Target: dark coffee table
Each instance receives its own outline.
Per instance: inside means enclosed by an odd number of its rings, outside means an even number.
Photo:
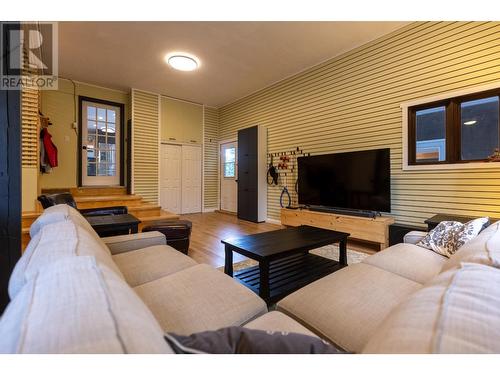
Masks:
[[[318,279],[347,266],[347,258],[346,245],[349,234],[345,233],[308,226],[300,226],[220,241],[225,245],[225,273],[234,277],[241,283],[255,292],[269,304],[273,303],[296,290]],[[309,253],[310,250],[334,243],[339,243],[340,252],[339,261],[337,261]],[[259,265],[238,271],[233,274],[233,251],[259,262]]]
[[[142,222],[137,218],[130,214],[118,214],[116,215],[109,215],[87,216],[85,217],[90,224],[100,237],[104,237],[123,234],[138,233],[138,225]]]

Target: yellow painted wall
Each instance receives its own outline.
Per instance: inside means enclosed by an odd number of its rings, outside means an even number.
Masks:
[[[425,219],[438,212],[471,215],[488,215],[500,218],[500,168],[481,170],[402,171],[402,114],[399,103],[415,99],[500,81],[500,22],[417,22],[405,27],[262,90],[220,109],[220,139],[234,138],[238,129],[256,124],[266,125],[268,129],[268,152],[277,152],[300,146],[307,152],[317,154],[391,147],[392,213],[399,223],[422,227]],[[279,188],[269,187],[268,192],[268,217],[279,219]]]
[[[165,97],[161,97],[161,141],[171,141],[202,144],[203,139],[203,106],[201,105]]]
[[[42,175],[40,180],[41,188],[61,188],[76,187],[78,179],[77,173],[78,169],[77,156],[78,135],[72,127],[72,123],[78,120],[78,97],[79,95],[121,103],[125,104],[125,127],[130,116],[130,97],[129,93],[94,86],[77,82],[74,87],[70,80],[59,79],[59,89],[55,91],[45,90],[41,92],[41,103],[42,113],[50,118],[53,125],[49,127],[49,131],[53,138],[52,139],[58,150],[58,167],[53,169],[52,173]]]
[[[36,199],[39,194],[38,187],[38,167],[22,167],[22,211],[36,211]]]

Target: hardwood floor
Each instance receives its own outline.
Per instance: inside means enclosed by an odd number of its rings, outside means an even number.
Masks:
[[[181,219],[185,219],[191,221],[193,225],[190,244],[189,255],[195,260],[200,263],[205,263],[217,267],[223,266],[225,257],[224,246],[220,240],[233,237],[264,232],[274,230],[281,229],[280,225],[265,223],[256,223],[240,220],[235,215],[217,212],[211,213],[202,213],[181,215]],[[243,255],[234,254],[233,262],[238,262],[246,259]]]
[[[190,244],[189,255],[195,260],[200,263],[205,263],[217,267],[223,266],[225,256],[224,247],[221,241],[223,239],[281,229],[281,225],[266,223],[255,223],[237,219],[237,215],[219,212],[203,213],[181,215],[181,219],[185,219],[191,221],[193,225]],[[374,247],[366,244],[352,241],[348,241],[348,248],[359,251],[365,252],[371,254],[375,252]],[[235,253],[233,255],[235,263],[247,259],[243,256]]]

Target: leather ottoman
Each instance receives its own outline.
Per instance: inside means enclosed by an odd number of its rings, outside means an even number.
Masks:
[[[176,220],[172,221],[166,221],[158,222],[149,226],[145,226],[141,232],[158,231],[164,234],[166,238],[167,245],[171,246],[183,253],[187,255],[189,247],[191,230],[192,228],[192,223],[187,220]]]

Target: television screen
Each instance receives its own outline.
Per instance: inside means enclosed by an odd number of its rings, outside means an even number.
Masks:
[[[302,157],[298,158],[298,192],[299,204],[310,206],[321,206],[387,212],[391,211],[390,186],[390,148],[373,150],[330,154]]]

